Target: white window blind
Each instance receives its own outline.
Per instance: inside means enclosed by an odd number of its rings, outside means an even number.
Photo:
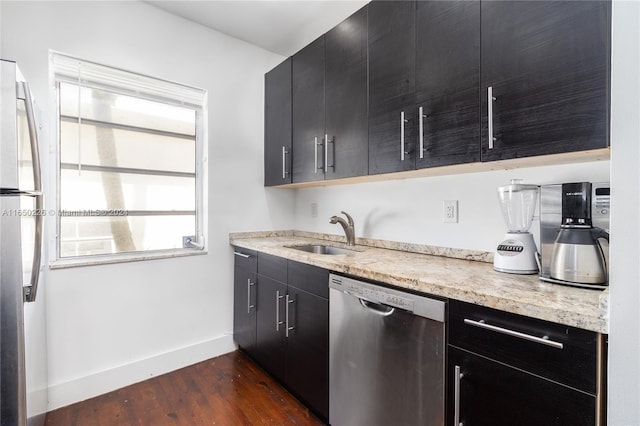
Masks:
[[[105,257],[107,261],[145,257],[150,253],[161,255],[187,254],[204,248],[205,217],[204,176],[206,169],[203,164],[206,159],[205,132],[206,91],[199,89],[82,60],[54,52],[49,56],[57,99],[58,120],[57,185],[57,260]]]

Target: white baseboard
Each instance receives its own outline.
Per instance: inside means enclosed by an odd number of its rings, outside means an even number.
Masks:
[[[226,335],[217,338],[137,361],[66,382],[50,385],[48,391],[49,397],[48,410],[50,411],[106,393],[163,374],[230,352],[236,349],[231,335]]]

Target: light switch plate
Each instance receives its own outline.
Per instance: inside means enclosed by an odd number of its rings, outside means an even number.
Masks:
[[[458,200],[443,200],[443,223],[458,223]]]

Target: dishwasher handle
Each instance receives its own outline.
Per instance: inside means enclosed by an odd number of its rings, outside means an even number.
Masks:
[[[366,309],[378,315],[385,316],[390,316],[395,312],[395,308],[390,307],[384,304],[376,303],[360,298],[359,299],[360,304]]]

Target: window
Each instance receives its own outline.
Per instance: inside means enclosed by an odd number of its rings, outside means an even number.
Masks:
[[[206,91],[81,60],[57,53],[51,53],[50,60],[58,111],[57,188],[57,261],[76,260],[71,263],[94,262],[98,258],[109,261],[194,253],[204,249],[205,220],[204,183],[206,169],[203,164],[206,160],[205,127]]]

